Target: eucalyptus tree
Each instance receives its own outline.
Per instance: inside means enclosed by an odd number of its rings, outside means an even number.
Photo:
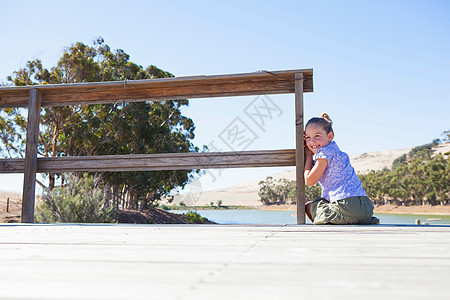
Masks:
[[[135,103],[124,102],[101,105],[87,105],[52,107],[42,107],[38,151],[40,156],[49,157],[95,155],[142,154],[172,152],[198,152],[199,148],[193,144],[195,126],[193,121],[181,113],[181,107],[189,105],[189,101],[185,99],[162,101],[150,101]],[[14,72],[7,78],[11,85],[22,86],[42,84],[52,84],[131,80],[174,77],[174,75],[155,66],[151,65],[146,68],[130,61],[129,55],[122,50],[111,50],[101,37],[90,46],[78,41],[65,49],[57,64],[49,69],[43,67],[42,62],[38,59],[28,61],[25,67]],[[102,177],[105,186],[112,187],[115,193],[130,195],[132,199],[141,199],[148,203],[158,200],[176,186],[183,186],[189,181],[191,170],[139,172],[132,174],[128,172],[104,173]],[[26,121],[23,111],[19,109],[3,109],[0,114],[0,130],[1,148],[4,156],[13,157],[24,157]],[[55,186],[56,174],[48,174],[48,184],[38,182],[45,190],[52,190]]]
[[[296,204],[296,181],[282,178],[283,179],[276,180],[269,176],[264,180],[259,182],[260,189],[258,194],[261,202],[266,205],[281,204]],[[305,194],[306,200],[309,201],[313,200],[321,195],[321,189],[319,183],[311,187],[306,185]]]
[[[392,200],[407,204],[411,202],[415,204],[424,205],[426,204],[433,205],[439,204],[446,205],[450,197],[450,153],[440,154],[435,154],[432,150],[432,146],[436,141],[431,144],[415,147],[408,155],[408,159],[402,159],[393,164],[393,170],[373,171],[366,174],[360,174],[359,176],[368,195],[373,200],[379,200],[384,199],[386,203]]]

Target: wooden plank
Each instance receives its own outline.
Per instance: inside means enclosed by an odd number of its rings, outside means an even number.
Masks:
[[[37,172],[42,173],[53,173],[87,171],[109,172],[122,171],[139,171],[193,169],[236,168],[259,167],[295,166],[295,149],[289,149],[287,150],[274,150],[231,152],[188,153],[143,154],[127,155],[94,156],[62,157],[52,157],[46,158],[42,157],[37,159]],[[24,169],[24,159],[0,159],[0,173],[21,173]]]
[[[80,92],[61,93],[49,92],[45,92],[43,102],[45,106],[56,105],[87,104],[124,101],[131,102],[150,100],[160,100],[175,99],[194,98],[217,97],[232,96],[255,95],[265,94],[292,93],[294,89],[293,81],[285,80],[280,80],[276,81],[270,80],[261,80],[257,82],[221,83],[206,84],[200,85],[196,84],[181,86],[173,86],[161,88],[143,88],[140,86],[134,86],[127,84],[127,87],[113,88],[103,91],[92,91],[88,93]]]
[[[139,155],[132,155],[120,157],[114,156],[93,157],[89,158],[78,157],[58,158],[54,159],[44,158],[39,162],[38,169],[39,172],[56,172],[56,170],[63,172],[88,171],[138,171],[192,169],[229,168],[263,167],[278,166],[290,166],[294,165],[294,152],[286,153],[282,151],[273,152],[269,151],[267,152],[233,152],[211,153],[171,154]]]
[[[313,92],[313,73],[311,69],[293,71],[270,71],[241,74],[184,77],[172,78],[110,82],[79,83],[69,84],[28,86],[24,87],[10,87],[0,88],[0,108],[11,107],[26,107],[28,103],[28,92],[32,87],[42,92],[42,106],[76,105],[98,103],[108,103],[120,101],[134,101],[157,100],[214,97],[272,94],[295,93],[294,74],[298,71],[305,73],[304,92]]]
[[[305,224],[305,191],[304,168],[304,145],[303,136],[304,130],[303,126],[304,122],[303,105],[303,73],[295,73],[295,103],[296,125],[296,187],[297,209],[297,224]]]
[[[21,158],[17,158],[15,159],[0,159],[0,174],[23,173],[24,173],[25,167],[25,159]]]
[[[40,92],[36,89],[31,89],[29,97],[27,133],[26,152],[24,170],[23,200],[22,205],[22,216],[21,218],[23,223],[33,223],[34,219],[35,193],[37,162],[37,150],[39,129],[41,102]]]
[[[51,224],[40,226],[15,226],[1,224],[1,264],[3,272],[0,299],[25,299],[29,300],[58,299],[211,299],[219,300],[248,299],[266,300],[303,298],[345,300],[351,299],[448,300],[448,281],[450,277],[450,227],[445,225],[431,226],[338,226],[218,225],[150,224]],[[318,283],[325,274],[332,276],[334,280],[328,284]]]

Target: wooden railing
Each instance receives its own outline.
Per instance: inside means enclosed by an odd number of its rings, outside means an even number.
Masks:
[[[305,188],[303,174],[303,92],[313,92],[313,69],[301,69],[299,70],[273,71],[263,71],[252,73],[224,75],[183,77],[158,79],[91,83],[48,85],[40,85],[21,87],[8,87],[0,88],[0,108],[17,107],[28,107],[28,118],[26,152],[25,159],[0,159],[0,173],[24,173],[22,212],[22,222],[33,222],[34,216],[36,173],[45,172],[53,173],[87,171],[140,171],[159,170],[233,168],[283,166],[296,166],[297,204],[297,224],[305,224]],[[135,102],[139,101],[252,95],[275,94],[286,94],[295,93],[296,149],[288,150],[193,153],[172,153],[129,155],[69,157],[37,157],[37,149],[41,106],[85,105],[90,104],[112,103],[120,101]]]

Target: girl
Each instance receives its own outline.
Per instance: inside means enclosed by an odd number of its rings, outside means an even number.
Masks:
[[[379,220],[372,216],[374,207],[371,201],[367,196],[350,162],[348,155],[340,150],[337,145],[333,140],[334,134],[331,121],[328,114],[324,113],[320,118],[315,117],[309,120],[305,128],[305,172],[304,176],[307,185],[312,186],[319,182],[322,188],[322,197],[306,203],[305,211],[310,220],[316,225],[321,224],[379,224]]]

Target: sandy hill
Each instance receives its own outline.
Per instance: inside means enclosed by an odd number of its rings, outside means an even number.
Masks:
[[[222,205],[262,206],[258,194],[259,188],[258,183],[266,177],[247,182],[243,184],[216,190],[206,191],[191,189],[190,193],[175,196],[174,203],[176,204],[182,201],[188,205],[209,205],[212,201],[216,204],[218,200],[222,200]],[[371,170],[377,171],[386,168],[391,168],[393,161],[404,154],[406,154],[413,148],[402,148],[404,149],[389,150],[377,152],[359,154],[350,157],[351,162],[357,173],[365,173]],[[295,170],[293,167],[292,170],[287,171],[271,176],[275,179],[285,178],[291,180],[295,180]],[[435,152],[445,153],[450,151],[450,143],[441,144],[434,148]]]

